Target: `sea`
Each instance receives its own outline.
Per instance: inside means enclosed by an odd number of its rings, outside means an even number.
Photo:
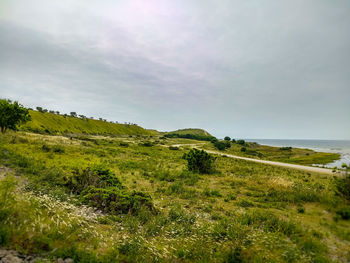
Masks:
[[[314,150],[320,152],[326,152],[338,153],[342,156],[340,159],[334,162],[324,165],[326,167],[340,167],[344,163],[350,166],[350,140],[303,140],[297,139],[299,140],[291,139],[247,139],[245,141],[256,142],[262,145],[276,146],[281,147],[288,146],[296,148],[305,148]]]

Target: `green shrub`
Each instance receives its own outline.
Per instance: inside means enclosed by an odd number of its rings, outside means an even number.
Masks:
[[[153,205],[152,199],[150,195],[142,192],[137,192],[135,191],[130,193],[122,189],[116,187],[102,188],[98,188],[91,186],[84,190],[81,194],[82,201],[85,203],[112,214],[138,214],[141,208],[148,208],[151,212],[156,213],[156,209]]]
[[[79,194],[85,189],[91,186],[99,188],[112,187],[123,188],[123,187],[120,181],[111,170],[103,165],[104,164],[100,164],[92,167],[88,167],[81,169],[77,168],[73,169],[71,176],[64,176],[64,185],[70,189],[74,193]]]
[[[219,141],[217,140],[213,142],[214,147],[215,147],[219,150],[224,150],[231,147],[231,145],[230,141]]]
[[[141,143],[141,146],[150,147],[151,147],[155,144],[149,141],[144,141],[146,142]]]
[[[216,139],[215,137],[211,136],[202,135],[190,134],[183,134],[169,133],[171,134],[166,134],[162,137],[167,138],[183,138],[196,140],[207,141],[211,141],[212,139]]]
[[[236,143],[241,145],[245,145],[246,144],[245,140],[239,139],[241,140],[237,140]]]
[[[350,218],[350,207],[344,207],[339,209],[335,212],[340,216],[341,216],[341,218],[345,220],[349,220]]]
[[[303,207],[298,207],[297,210],[298,213],[305,213],[305,208]]]
[[[214,163],[216,158],[203,150],[191,149],[188,153],[184,154],[183,158],[187,160],[188,164],[188,170],[204,174],[206,173],[208,174],[213,172],[214,170]]]
[[[120,142],[119,145],[123,147],[128,147],[129,145],[129,143],[125,142]]]
[[[49,152],[51,150],[49,146],[45,144],[42,146],[42,150],[45,152]]]
[[[53,152],[58,153],[64,153],[65,151],[63,147],[58,145],[55,145],[53,148]]]
[[[179,150],[179,147],[175,146],[169,146],[169,150]]]
[[[348,175],[343,178],[336,178],[336,185],[337,189],[343,196],[349,200],[350,200],[350,175]]]

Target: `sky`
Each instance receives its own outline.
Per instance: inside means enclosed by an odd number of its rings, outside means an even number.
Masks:
[[[350,0],[344,0],[125,0],[0,0],[0,97],[16,100],[28,107],[40,106],[52,110],[68,113],[72,111],[88,116],[101,117],[113,121],[136,123],[146,128],[168,131],[184,128],[202,128],[218,137],[229,136],[236,138],[325,139],[350,139]]]

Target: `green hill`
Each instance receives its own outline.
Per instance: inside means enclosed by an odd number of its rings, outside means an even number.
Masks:
[[[32,118],[32,120],[18,128],[23,131],[27,131],[45,134],[66,134],[70,133],[93,134],[127,135],[152,135],[156,133],[153,131],[147,130],[137,125],[118,124],[105,121],[90,119],[86,118],[86,119],[49,113],[43,113],[36,111],[30,110],[30,114]]]
[[[200,140],[209,141],[216,137],[214,137],[206,131],[202,129],[198,129],[188,128],[186,129],[181,129],[174,131],[165,133],[164,137],[173,138],[183,138]]]
[[[213,136],[206,131],[202,129],[196,128],[187,128],[185,129],[180,129],[175,131],[167,132],[167,134],[179,134],[183,135],[188,134],[198,135],[205,136]]]

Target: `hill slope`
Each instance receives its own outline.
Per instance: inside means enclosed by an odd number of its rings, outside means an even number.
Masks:
[[[75,117],[59,115],[51,113],[41,113],[36,111],[30,110],[30,114],[32,118],[32,120],[24,125],[22,125],[19,129],[23,131],[28,131],[41,133],[54,134],[80,133],[89,134],[100,134],[123,135],[152,135],[156,132],[147,130],[139,126],[135,125],[119,124],[103,121],[91,119],[83,119]]]
[[[188,134],[204,136],[213,136],[206,131],[202,129],[196,128],[187,128],[185,129],[180,129],[175,131],[169,132],[166,133],[169,134],[176,134],[183,135]]]

